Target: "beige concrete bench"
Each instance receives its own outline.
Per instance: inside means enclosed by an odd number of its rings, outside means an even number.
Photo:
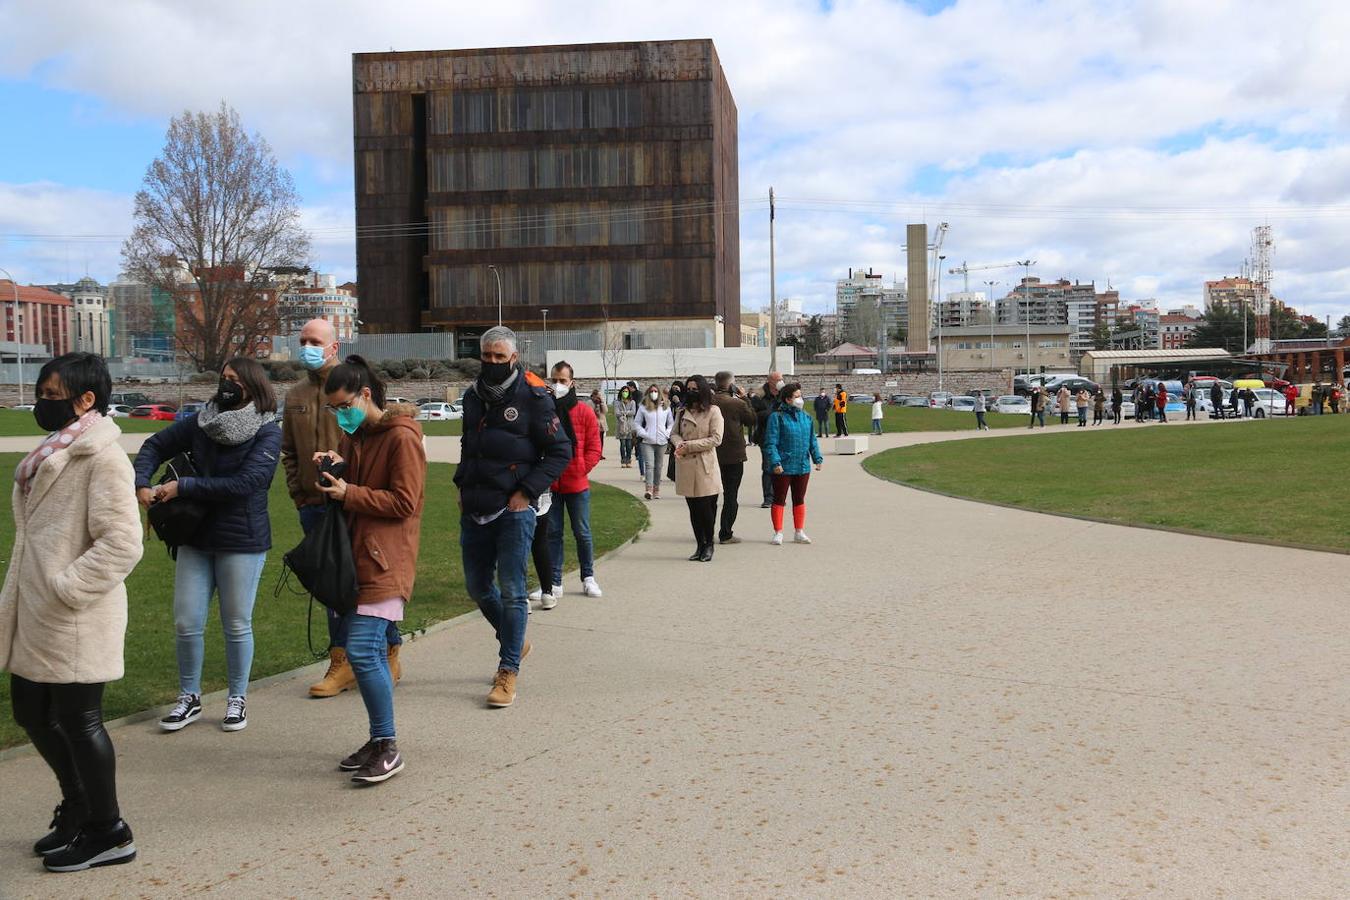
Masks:
[[[868,436],[850,436],[834,439],[834,452],[838,455],[854,455],[863,453],[868,450]]]

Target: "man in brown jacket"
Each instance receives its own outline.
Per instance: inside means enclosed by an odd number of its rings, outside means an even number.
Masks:
[[[306,323],[300,331],[300,361],[307,371],[306,377],[289,390],[286,396],[282,424],[282,459],[289,493],[298,510],[302,529],[307,533],[322,520],[326,498],[318,487],[318,469],[314,461],[315,453],[337,450],[342,433],[333,414],[324,407],[323,385],[329,373],[338,363],[338,343],[335,329],[326,319],[316,318]],[[310,696],[319,698],[331,697],[356,686],[355,677],[346,656],[340,617],[327,610],[330,666],[323,679],[309,688]],[[401,676],[399,653],[401,641],[396,624],[391,623],[388,634],[390,668],[396,682]]]
[[[717,459],[723,483],[724,501],[720,518],[718,539],[721,544],[733,544],[741,542],[734,534],[734,527],[738,514],[738,495],[747,459],[746,442],[747,429],[752,435],[757,425],[757,416],[743,390],[735,384],[732,372],[722,371],[715,374],[715,391],[713,402],[722,412],[724,423],[723,439],[716,451]]]

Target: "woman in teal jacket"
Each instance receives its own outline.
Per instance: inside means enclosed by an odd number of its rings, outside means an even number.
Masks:
[[[805,404],[800,383],[791,383],[784,386],[778,397],[782,402],[775,407],[767,422],[764,448],[772,478],[774,496],[771,511],[774,534],[771,543],[777,546],[783,544],[783,526],[786,500],[790,491],[793,500],[794,542],[804,544],[812,543],[804,530],[806,509],[804,502],[813,461],[817,472],[822,468],[823,460],[811,416],[803,410]]]

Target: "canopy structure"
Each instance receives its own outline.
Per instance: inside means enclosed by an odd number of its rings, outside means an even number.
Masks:
[[[1265,382],[1259,379],[1239,379],[1233,382],[1235,388],[1244,389],[1260,389],[1266,387]]]
[[[821,360],[855,361],[863,359],[876,359],[878,354],[876,350],[849,342],[846,342],[826,352],[815,354],[815,358]]]

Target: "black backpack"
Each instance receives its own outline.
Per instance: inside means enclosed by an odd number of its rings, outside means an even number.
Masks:
[[[342,505],[330,500],[326,505],[323,517],[295,548],[283,556],[283,584],[288,573],[293,573],[313,598],[341,616],[355,609],[359,588],[349,532]]]

